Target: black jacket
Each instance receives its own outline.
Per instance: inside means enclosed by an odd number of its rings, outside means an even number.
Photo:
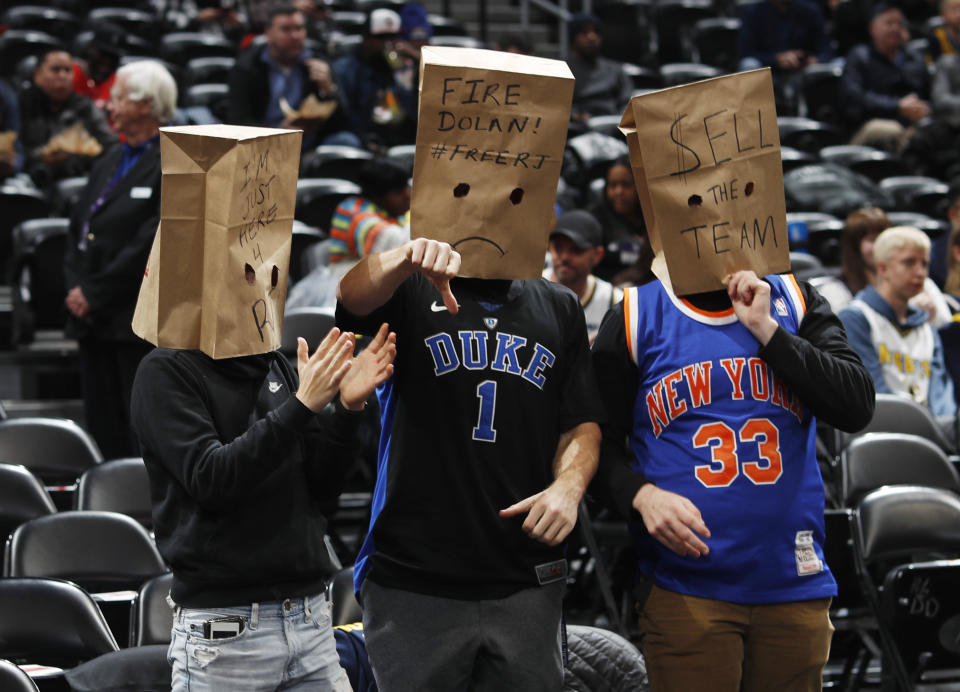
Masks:
[[[338,407],[324,423],[294,396],[298,386],[296,374],[280,353],[215,360],[199,351],[157,348],[141,362],[133,387],[132,419],[150,479],[154,527],[160,552],[173,569],[172,599],[187,607],[227,607],[319,593],[335,568],[324,542],[327,525],[325,514],[332,512],[351,454],[357,416]]]
[[[94,203],[111,180],[123,156],[123,145],[116,145],[99,159],[90,174],[87,186],[75,206],[71,218],[65,256],[65,276],[67,291],[79,285],[90,306],[88,317],[81,321],[71,316],[67,333],[77,338],[92,337],[109,340],[138,340],[131,330],[131,323],[149,253],[160,218],[161,173],[159,143],[156,139],[148,147],[136,164],[106,195],[104,202],[91,217],[90,211]],[[79,246],[87,220],[86,248],[82,251]]]

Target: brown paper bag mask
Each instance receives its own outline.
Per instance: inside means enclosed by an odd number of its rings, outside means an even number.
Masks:
[[[145,273],[132,326],[135,333],[157,346],[201,350],[215,359],[265,353],[280,346],[302,133],[298,131],[219,125],[161,128],[162,191],[161,196],[161,219]]]
[[[731,272],[752,268],[759,276],[790,270],[780,145],[772,84],[769,68],[726,76],[635,96],[624,113],[620,128],[626,136],[637,189],[653,250],[664,254],[671,284],[678,295],[721,289]]]
[[[564,62],[487,50],[424,46],[421,56],[419,116],[411,208],[411,235],[449,242],[462,255],[461,276],[486,278],[534,278],[541,275],[562,161],[574,84],[572,73]]]

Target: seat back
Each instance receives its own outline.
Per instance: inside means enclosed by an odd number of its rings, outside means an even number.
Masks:
[[[855,534],[858,553],[866,565],[882,560],[896,560],[922,553],[960,554],[960,497],[950,491],[913,485],[884,486],[866,494],[857,506],[857,530]]]
[[[954,452],[955,447],[947,438],[928,409],[921,404],[907,397],[894,394],[878,393],[873,417],[864,429],[856,433],[839,433],[840,437],[838,448],[843,449],[856,437],[870,433],[880,432],[912,434],[929,440],[949,454]]]
[[[22,670],[16,665],[9,661],[4,659],[0,659],[0,690],[4,690],[4,692],[39,692],[38,688],[29,675]]]
[[[13,230],[14,331],[16,344],[31,343],[36,329],[52,329],[61,330],[66,326],[67,314],[64,304],[66,285],[63,265],[69,222],[67,218],[25,220]]]
[[[76,509],[87,511],[106,511],[120,513],[131,517],[147,528],[152,527],[151,501],[149,479],[143,459],[138,457],[108,461],[93,467],[84,472],[78,483],[76,498]]]
[[[916,679],[916,671],[921,668],[923,672],[953,668],[955,678],[960,665],[960,588],[960,560],[941,560],[928,562],[906,564],[895,567],[885,576],[881,604],[882,617],[889,627],[895,644],[911,676]]]
[[[281,351],[288,356],[295,356],[297,347],[297,337],[305,337],[311,354],[317,347],[335,323],[334,311],[330,308],[302,307],[291,309],[285,313],[282,334]]]
[[[57,579],[11,578],[0,580],[0,649],[0,656],[11,660],[63,667],[69,667],[119,648],[98,606],[89,594],[75,584]]]
[[[32,417],[10,419],[0,422],[0,461],[13,464],[20,464],[27,467],[47,485],[71,485],[87,469],[102,462],[103,458],[92,437],[72,421],[64,419]]]
[[[842,498],[844,506],[851,507],[866,493],[885,485],[918,485],[941,488],[960,494],[960,477],[944,452],[930,440],[913,435],[898,433],[871,433],[854,439],[841,454],[842,480]]]
[[[362,609],[355,597],[353,577],[353,565],[340,570],[331,579],[331,599],[332,605],[331,614],[332,626],[338,626],[353,623],[362,620]]]
[[[173,579],[172,573],[166,573],[149,579],[140,587],[131,620],[130,646],[143,646],[155,644],[166,644],[170,642],[173,619],[173,611],[167,601],[171,588]]]
[[[147,579],[167,571],[153,539],[141,525],[128,516],[112,512],[68,511],[34,519],[22,524],[13,531],[5,551],[5,577],[44,577],[70,579],[91,592],[135,590]]]
[[[0,464],[0,545],[4,545],[7,538],[17,526],[34,518],[55,513],[56,508],[49,494],[38,479],[28,469],[21,465]]]
[[[295,218],[325,234],[329,231],[332,217],[338,204],[344,199],[351,196],[360,194],[361,190],[358,184],[348,180],[335,178],[301,178],[297,184],[297,196]]]

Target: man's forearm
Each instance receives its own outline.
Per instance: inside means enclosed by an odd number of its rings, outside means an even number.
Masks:
[[[365,257],[342,278],[338,286],[337,298],[348,311],[358,316],[365,316],[388,301],[395,291],[416,269],[410,262],[407,255],[408,249],[406,244],[394,249]]]
[[[597,470],[601,437],[600,426],[595,423],[589,422],[580,424],[562,434],[558,443],[554,464],[554,475],[556,480],[562,482],[578,492],[582,496]]]

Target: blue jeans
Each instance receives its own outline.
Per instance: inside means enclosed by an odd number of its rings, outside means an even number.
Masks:
[[[198,609],[176,607],[168,658],[172,668],[172,692],[258,692],[268,690],[329,690],[350,692],[352,686],[340,665],[331,623],[330,602],[325,594],[304,598],[253,604],[241,607]],[[204,637],[203,622],[229,616],[244,617],[244,629],[237,635],[226,638],[208,639]]]

